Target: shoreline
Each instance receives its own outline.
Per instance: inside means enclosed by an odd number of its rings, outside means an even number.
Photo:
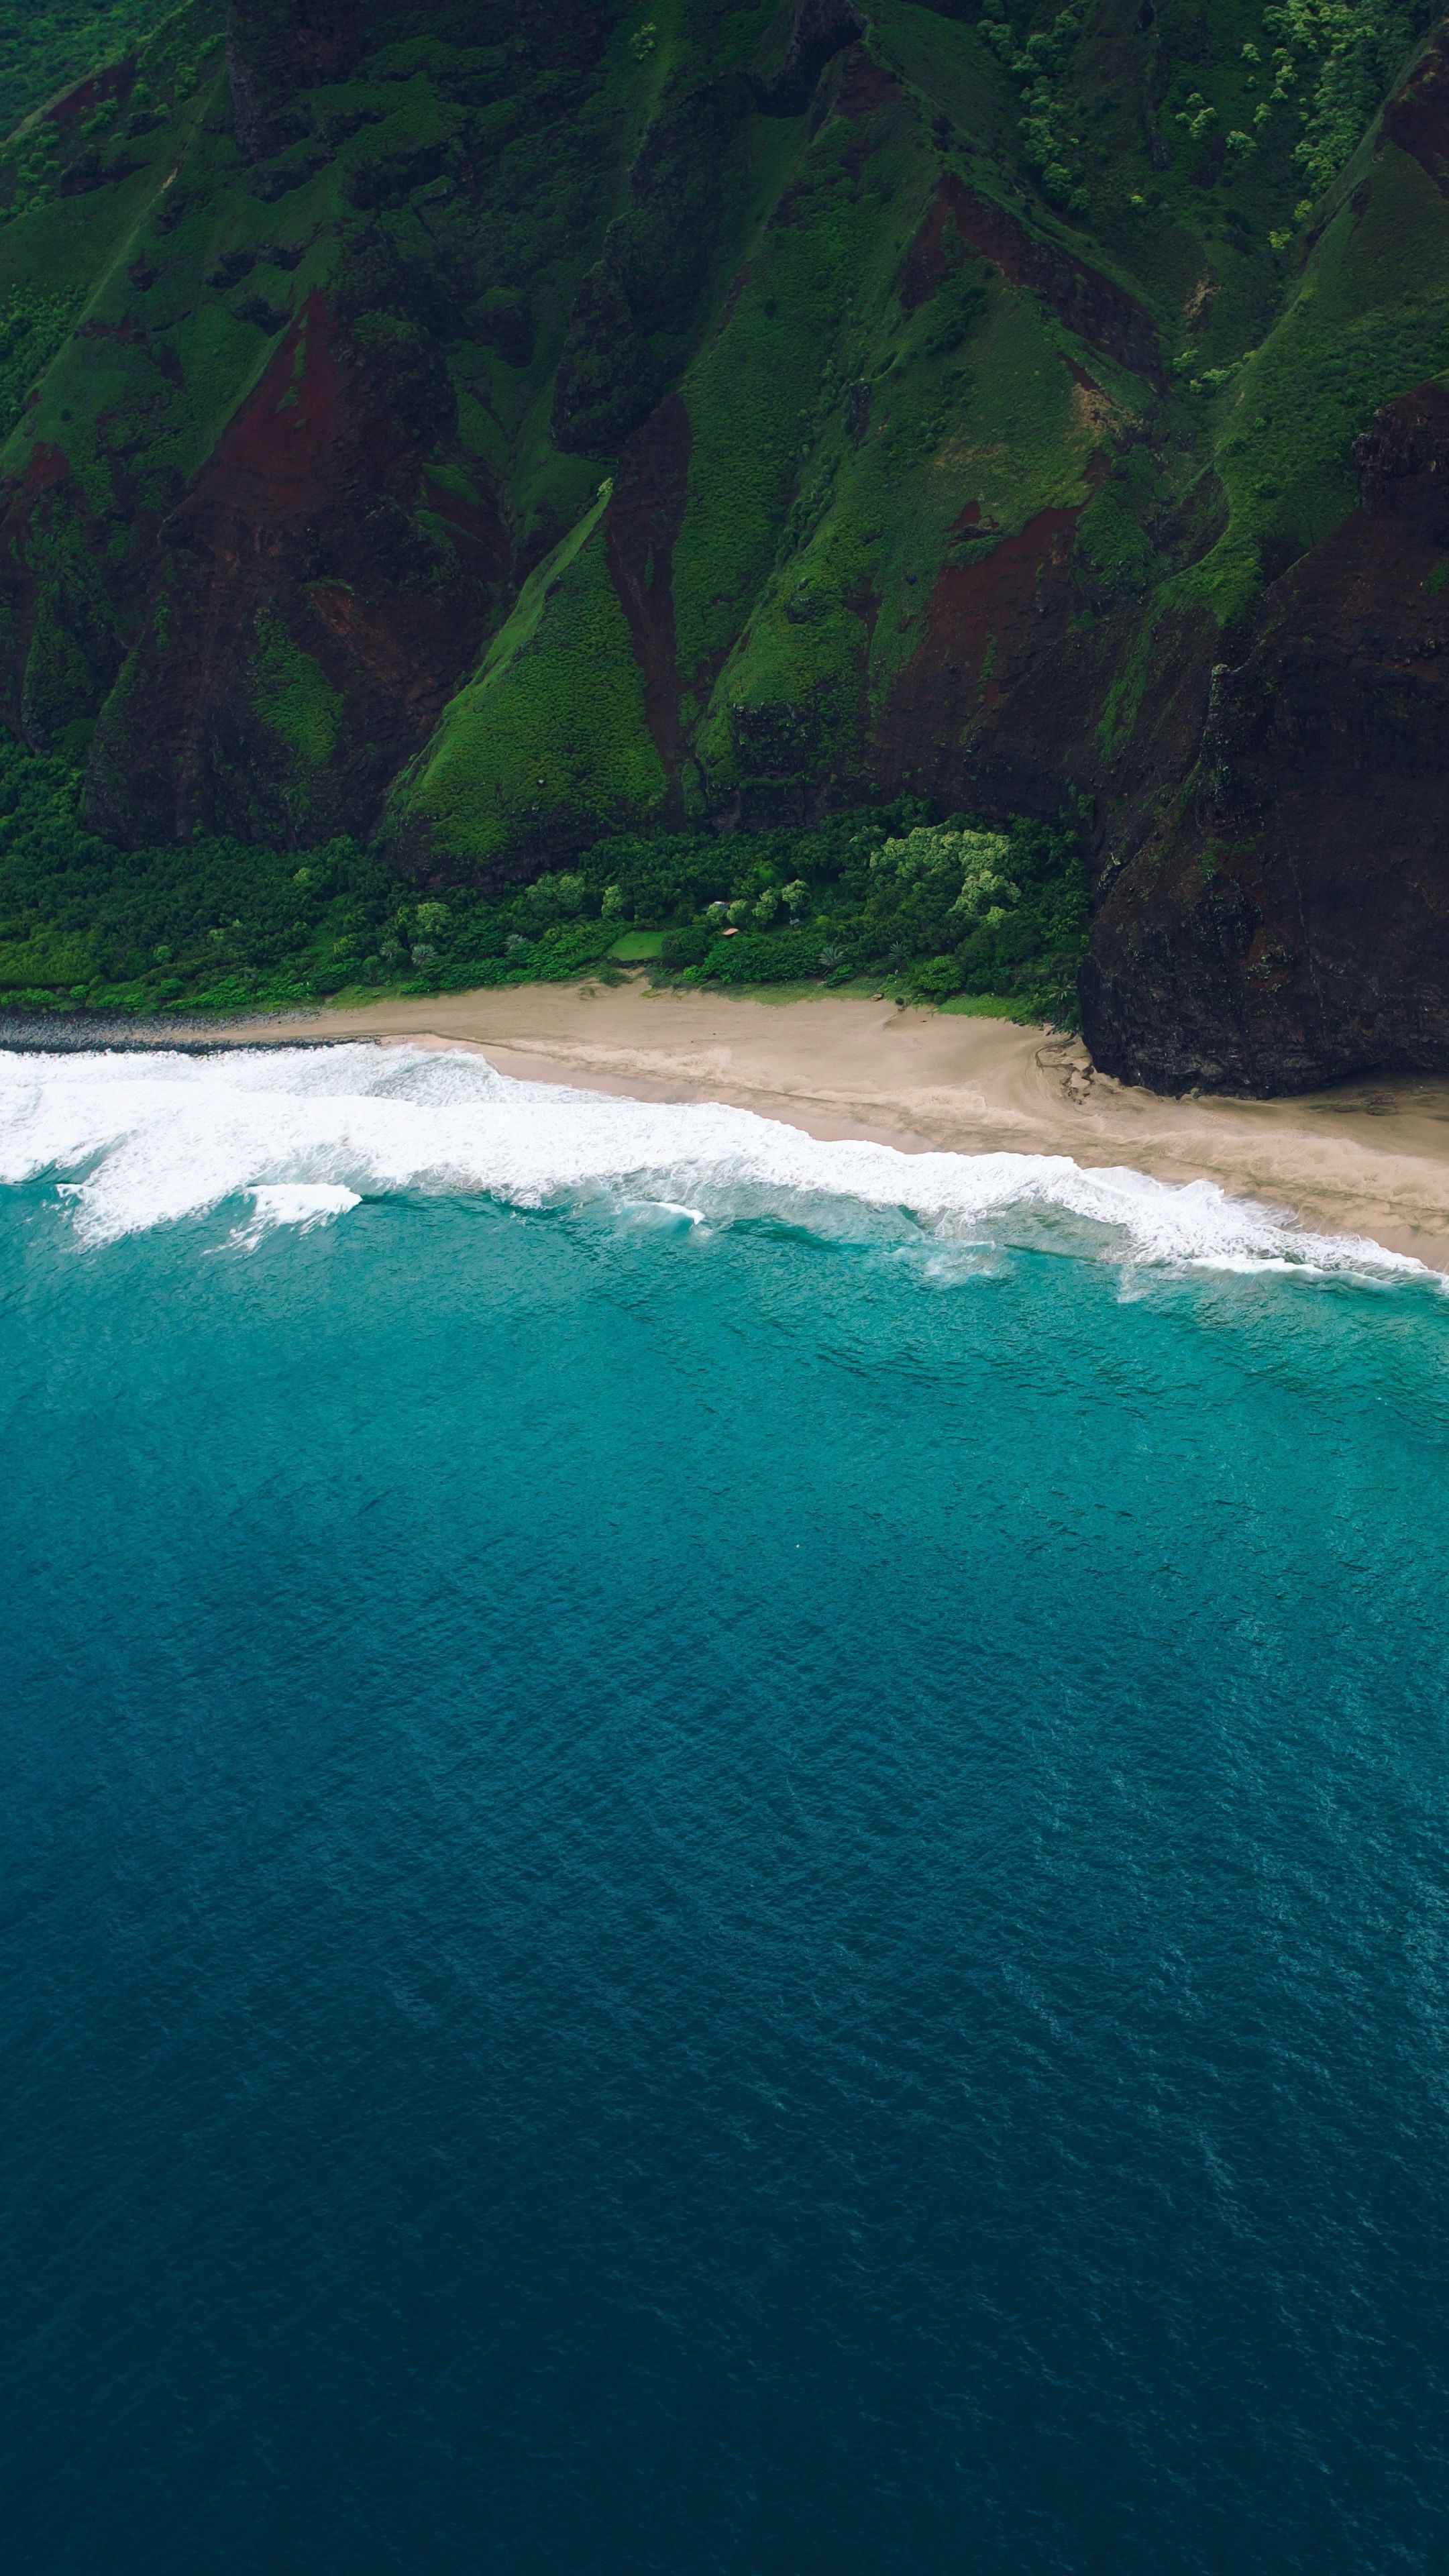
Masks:
[[[619,985],[529,985],[317,1009],[297,1017],[126,1032],[126,1046],[200,1048],[379,1041],[483,1052],[502,1074],[652,1100],[729,1102],[829,1141],[854,1137],[911,1151],[1062,1153],[1087,1168],[1126,1166],[1168,1183],[1206,1178],[1326,1233],[1361,1234],[1449,1273],[1449,1080],[1405,1075],[1370,1076],[1290,1099],[1171,1098],[1134,1089],[1095,1071],[1081,1039],[1005,1021],[818,992],[789,998],[649,986],[641,977]]]

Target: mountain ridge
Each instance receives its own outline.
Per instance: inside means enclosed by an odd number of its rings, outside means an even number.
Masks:
[[[181,8],[141,46],[23,127],[0,155],[0,276],[31,382],[0,459],[3,718],[33,752],[84,756],[89,824],[123,846],[217,832],[285,848],[357,833],[421,893],[513,888],[619,832],[779,829],[900,795],[983,822],[1084,810],[1095,910],[1081,987],[1086,1033],[1103,1068],[1164,1087],[1294,1088],[1369,1064],[1449,1065],[1449,894],[1443,832],[1449,369],[1449,35],[1423,12],[1134,1],[1055,11],[872,5],[503,8],[238,0]]]

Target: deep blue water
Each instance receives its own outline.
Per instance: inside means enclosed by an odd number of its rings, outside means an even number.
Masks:
[[[3,2507],[7,2566],[28,2576],[937,2576],[1174,2576],[1428,2570],[1445,2564],[1449,2037],[1449,1303],[1425,1284],[1124,1265],[1101,1229],[999,1226],[952,1260],[913,1221],[775,1207],[703,1227],[596,1189],[534,1211],[465,1192],[378,1190],[329,1225],[237,1236],[242,1201],[99,1242],[46,1178],[0,1194],[3,1624]]]

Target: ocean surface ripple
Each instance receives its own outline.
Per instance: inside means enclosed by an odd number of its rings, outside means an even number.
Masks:
[[[3,1809],[0,2517],[20,2576],[1100,2576],[1427,2576],[1445,2563],[1449,2292],[1449,1308],[1416,1266],[1194,1188],[1019,1156],[964,1158],[824,1143],[725,1107],[665,1108],[504,1081],[477,1058],[352,1046],[221,1056],[0,1057],[0,1392],[6,1594]]]

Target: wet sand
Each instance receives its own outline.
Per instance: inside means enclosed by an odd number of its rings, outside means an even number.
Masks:
[[[910,1149],[1065,1153],[1086,1167],[1125,1165],[1172,1182],[1209,1176],[1230,1191],[1293,1213],[1318,1230],[1359,1233],[1449,1271],[1449,1080],[1379,1076],[1287,1100],[1172,1099],[1122,1085],[1094,1071],[1082,1041],[1006,1022],[822,992],[788,1000],[650,987],[641,976],[616,986],[527,986],[320,1010],[293,1020],[244,1023],[212,1032],[219,1042],[249,1044],[366,1038],[480,1048],[502,1073],[654,1099],[731,1101],[824,1138],[861,1137]]]

